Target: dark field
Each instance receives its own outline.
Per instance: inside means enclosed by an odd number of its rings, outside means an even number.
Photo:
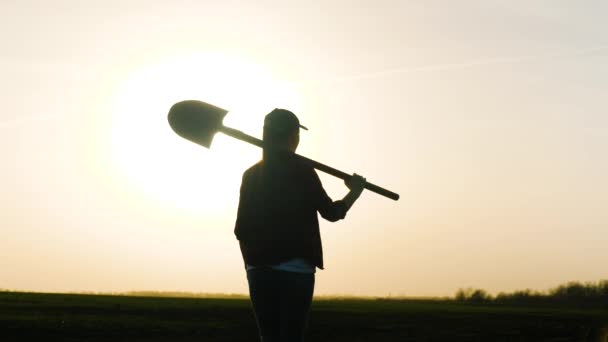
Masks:
[[[174,298],[20,293],[14,292],[0,292],[0,341],[58,341],[257,341],[257,331],[248,298]],[[514,307],[499,306],[495,304],[478,305],[436,300],[342,299],[321,299],[314,302],[308,330],[308,341],[607,341],[605,335],[608,324],[608,311],[593,309]]]

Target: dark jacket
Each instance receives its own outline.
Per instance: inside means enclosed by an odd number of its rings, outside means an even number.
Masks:
[[[326,219],[333,222],[345,218],[346,206],[343,201],[333,201],[324,190],[317,174],[313,168],[296,158],[293,154],[283,156],[272,168],[266,166],[262,160],[244,172],[240,192],[240,198],[235,228],[235,234],[240,243],[240,247],[245,263],[251,265],[273,265],[294,258],[303,258],[313,265],[323,269],[323,258],[317,211]]]

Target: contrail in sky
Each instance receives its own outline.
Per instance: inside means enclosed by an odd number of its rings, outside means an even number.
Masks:
[[[595,52],[607,50],[608,46],[599,46],[590,48],[556,54],[536,55],[530,55],[511,57],[500,57],[476,60],[465,62],[427,65],[411,67],[403,67],[355,75],[333,78],[329,79],[304,82],[297,82],[292,85],[296,86],[304,86],[314,84],[335,84],[353,81],[376,78],[396,74],[432,71],[436,71],[465,68],[488,65],[521,63],[533,61],[560,58],[571,57],[593,54]]]
[[[327,84],[337,84],[352,81],[377,78],[390,75],[430,71],[438,71],[465,68],[488,65],[509,64],[551,59],[573,57],[587,55],[606,50],[608,50],[608,45],[554,54],[538,55],[530,55],[511,57],[500,57],[476,60],[458,63],[449,63],[397,68],[361,74],[328,79],[290,83],[291,86],[299,87],[312,85]],[[0,121],[0,129],[22,124],[57,118],[59,115],[42,115],[17,118],[4,121]]]

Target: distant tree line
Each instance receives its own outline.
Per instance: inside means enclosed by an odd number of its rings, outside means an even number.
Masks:
[[[460,302],[494,304],[533,305],[562,306],[608,308],[608,280],[599,280],[601,281],[584,283],[576,282],[570,282],[544,292],[529,290],[520,290],[510,293],[500,293],[495,296],[491,295],[482,289],[467,288],[458,290],[455,295],[455,300]]]
[[[234,299],[246,298],[246,295],[242,294],[224,293],[199,293],[183,291],[128,291],[130,292],[118,293],[117,295],[133,296],[140,297],[159,297],[182,298],[236,298]]]

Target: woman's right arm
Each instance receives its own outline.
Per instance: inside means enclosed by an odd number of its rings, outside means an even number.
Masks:
[[[345,184],[350,190],[348,194],[343,198],[343,202],[345,202],[347,212],[351,208],[354,203],[359,197],[364,189],[366,182],[366,178],[363,177],[355,173],[349,180],[345,180]]]
[[[363,190],[365,183],[365,178],[362,177],[355,174],[349,180],[344,182],[350,190],[350,191],[342,200],[334,201],[327,195],[322,185],[318,176],[314,170],[312,170],[313,176],[313,184],[310,184],[314,190],[318,210],[322,217],[329,221],[334,222],[344,218],[347,212],[358,198]]]

